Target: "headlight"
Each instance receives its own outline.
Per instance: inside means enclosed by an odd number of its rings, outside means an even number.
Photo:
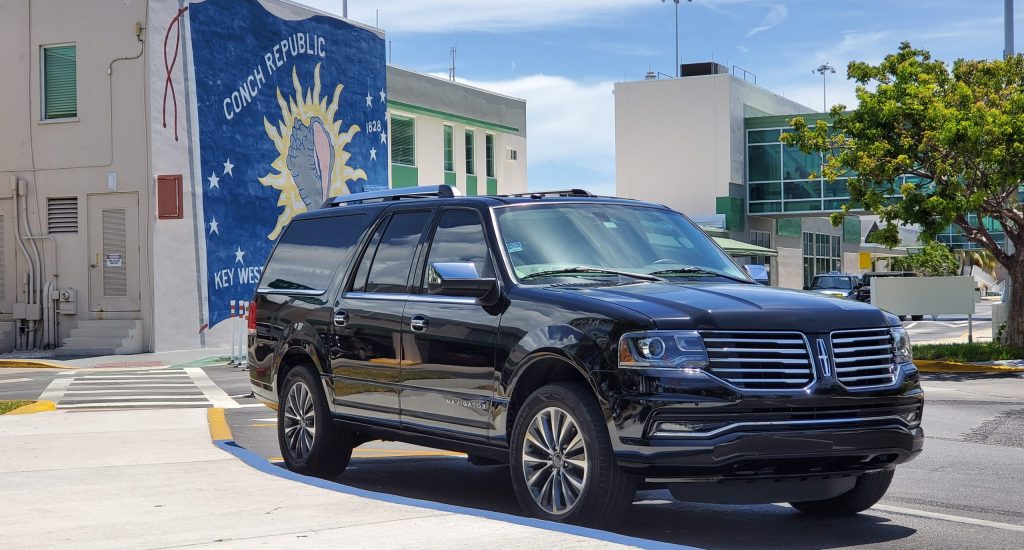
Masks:
[[[627,368],[661,368],[698,369],[708,366],[708,356],[702,339],[696,331],[644,331],[624,334],[619,341],[619,366]]]
[[[909,335],[903,327],[891,327],[890,331],[893,337],[895,350],[895,360],[897,364],[904,363],[909,363],[913,361],[911,345]]]

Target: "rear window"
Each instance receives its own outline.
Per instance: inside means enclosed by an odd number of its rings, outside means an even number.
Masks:
[[[314,291],[323,292],[327,290],[339,266],[351,260],[358,242],[368,223],[367,217],[364,213],[340,216],[292,220],[273,253],[261,280],[260,289]]]

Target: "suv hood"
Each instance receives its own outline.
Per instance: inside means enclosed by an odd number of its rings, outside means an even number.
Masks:
[[[827,297],[814,293],[782,289],[753,284],[703,284],[640,283],[620,286],[549,287],[548,291],[575,294],[625,307],[650,317],[659,329],[714,330],[795,330],[807,333],[820,333],[843,329],[884,327],[889,325],[885,314],[876,307],[858,302]]]

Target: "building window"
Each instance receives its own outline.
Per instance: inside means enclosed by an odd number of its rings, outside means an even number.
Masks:
[[[465,132],[465,142],[466,164],[466,173],[469,175],[475,175],[474,136],[474,131],[467,129]]]
[[[46,46],[41,48],[42,71],[42,116],[44,120],[71,118],[77,117],[77,59],[76,44],[68,45]]]
[[[393,115],[391,117],[391,155],[392,163],[397,164],[411,166],[415,166],[415,119]]]
[[[443,127],[444,151],[444,171],[449,172],[454,172],[454,160],[453,127],[446,125]]]
[[[495,178],[494,139],[494,134],[485,134],[485,147],[486,169],[486,178]]]
[[[804,281],[804,288],[810,288],[812,282],[815,275],[832,272],[841,272],[841,238],[837,235],[833,235],[803,232],[803,241]]]
[[[771,248],[771,232],[751,230],[750,233],[750,243],[756,246],[767,248]],[[769,265],[769,257],[765,256],[754,256],[750,258],[750,264],[765,265]]]

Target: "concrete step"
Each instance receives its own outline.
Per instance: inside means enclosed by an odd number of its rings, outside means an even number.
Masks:
[[[114,338],[114,337],[122,339],[128,337],[131,328],[127,327],[118,327],[95,327],[75,328],[70,331],[70,338]]]
[[[93,337],[81,338],[73,337],[64,339],[62,346],[72,348],[92,348],[107,347],[118,348],[122,343],[125,337],[118,337]]]
[[[68,347],[64,346],[56,349],[55,352],[57,356],[99,356],[114,355],[116,352],[116,348],[112,347],[96,347],[92,348]]]
[[[124,319],[99,319],[97,320],[81,320],[77,321],[77,327],[80,328],[116,327],[135,328],[138,323],[141,323],[141,320]]]

